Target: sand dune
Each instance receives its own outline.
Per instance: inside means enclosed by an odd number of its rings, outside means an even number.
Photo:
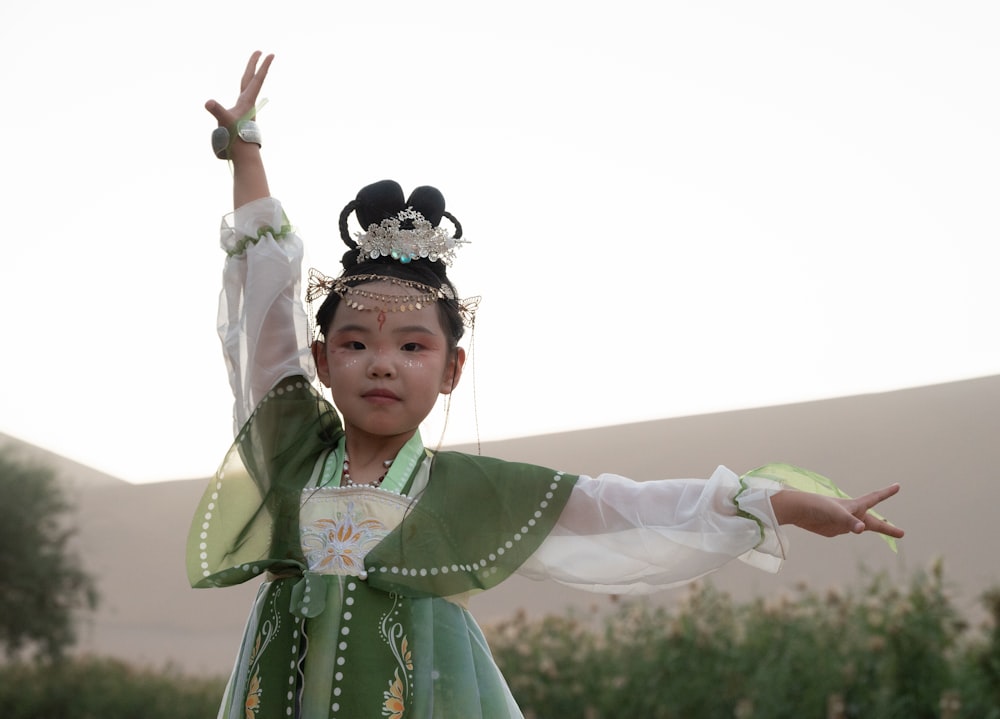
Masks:
[[[714,576],[714,584],[741,597],[779,593],[802,581],[821,588],[854,581],[862,564],[903,578],[941,556],[961,606],[971,607],[979,591],[1000,584],[1000,566],[994,556],[1000,537],[993,514],[1000,503],[1000,376],[986,378],[893,392],[580,431],[483,444],[483,453],[588,474],[612,471],[642,480],[665,477],[708,476],[719,463],[740,472],[771,461],[794,462],[836,478],[844,489],[854,493],[898,480],[904,489],[886,513],[909,533],[896,556],[874,535],[824,540],[796,532],[788,562],[777,576],[734,565]],[[247,586],[221,590],[192,590],[187,586],[183,564],[184,543],[191,513],[207,480],[187,480],[134,486],[11,439],[0,435],[0,444],[53,464],[68,483],[78,504],[79,544],[87,568],[97,575],[104,601],[85,629],[81,649],[156,665],[172,662],[189,671],[227,672],[255,587]],[[472,608],[482,621],[496,620],[522,607],[533,614],[609,603],[607,598],[516,578],[475,600]],[[673,593],[656,594],[656,601],[672,601]]]

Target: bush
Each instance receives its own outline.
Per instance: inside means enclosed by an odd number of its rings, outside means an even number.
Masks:
[[[51,663],[17,663],[0,666],[0,705],[4,719],[190,719],[200,719],[216,716],[225,681],[217,678],[194,678],[184,676],[174,668],[157,671],[135,668],[119,660],[104,658],[84,658]]]
[[[818,593],[804,586],[781,600],[737,603],[708,584],[693,585],[686,598],[673,607],[654,607],[642,601],[622,602],[609,616],[583,615],[551,616],[534,622],[521,614],[486,629],[498,663],[526,715],[543,719],[646,717],[653,719],[826,719],[831,696],[843,701],[843,717],[1000,719],[1000,587],[986,592],[981,598],[990,618],[981,632],[971,632],[956,612],[944,588],[943,572],[939,566],[916,574],[905,587],[892,584],[884,574],[872,576],[851,591]],[[223,678],[191,678],[170,667],[160,671],[138,669],[115,659],[83,658],[69,661],[0,664],[0,703],[3,719],[199,719],[215,716],[225,683]],[[958,697],[961,709],[944,710],[942,697]]]
[[[993,618],[983,635],[967,638],[968,629],[946,594],[942,569],[940,565],[914,575],[907,586],[896,586],[883,574],[874,575],[851,591],[818,593],[801,586],[794,595],[775,601],[758,600],[740,605],[708,584],[694,584],[686,598],[673,608],[655,607],[641,601],[623,603],[607,617],[529,620],[523,615],[486,629],[496,658],[522,708],[536,717],[618,717],[622,716],[779,719],[826,718],[832,696],[843,705],[842,716],[914,719],[942,717],[942,697],[957,695],[963,708],[955,716],[1000,719],[1000,588],[983,596]]]

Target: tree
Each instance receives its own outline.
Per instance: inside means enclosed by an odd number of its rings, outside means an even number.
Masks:
[[[45,466],[21,461],[8,450],[0,450],[0,503],[4,516],[0,524],[0,642],[11,659],[29,650],[40,658],[57,659],[77,640],[76,623],[81,611],[94,609],[97,604],[96,585],[68,544],[76,529],[69,526],[67,515],[71,506],[53,470]]]

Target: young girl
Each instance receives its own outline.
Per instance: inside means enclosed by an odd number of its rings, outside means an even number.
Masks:
[[[418,427],[439,397],[455,390],[466,356],[458,343],[473,311],[459,297],[445,272],[462,234],[438,190],[418,187],[406,200],[397,184],[388,181],[365,187],[340,216],[341,234],[349,248],[339,277],[311,276],[309,300],[325,297],[315,319],[320,339],[308,347],[308,320],[300,299],[301,243],[268,189],[252,112],[272,59],[254,52],[243,75],[240,98],[230,110],[211,100],[206,106],[220,124],[212,138],[217,154],[233,160],[235,214],[222,227],[222,244],[227,253],[219,325],[235,398],[236,440],[198,508],[188,543],[188,572],[194,587],[219,587],[263,577],[219,715],[240,719],[392,717],[492,718],[521,716],[466,605],[468,595],[494,586],[515,572],[603,592],[636,593],[686,582],[737,558],[775,572],[783,558],[781,525],[793,524],[826,536],[869,530],[900,538],[903,533],[868,511],[898,491],[897,485],[853,500],[793,490],[760,476],[739,477],[722,467],[709,479],[636,483],[617,476],[577,477],[539,467],[423,448]],[[346,224],[353,211],[364,233],[352,241]],[[313,385],[314,372],[332,394],[332,406]]]

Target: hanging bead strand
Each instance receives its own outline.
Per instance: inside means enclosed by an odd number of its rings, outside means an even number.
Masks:
[[[352,479],[350,473],[350,462],[348,454],[345,450],[342,472],[342,478],[341,485],[345,487],[369,487],[376,488],[380,487],[386,476],[393,462],[393,459],[383,460],[383,466],[385,470],[374,482],[368,483],[355,483]]]

